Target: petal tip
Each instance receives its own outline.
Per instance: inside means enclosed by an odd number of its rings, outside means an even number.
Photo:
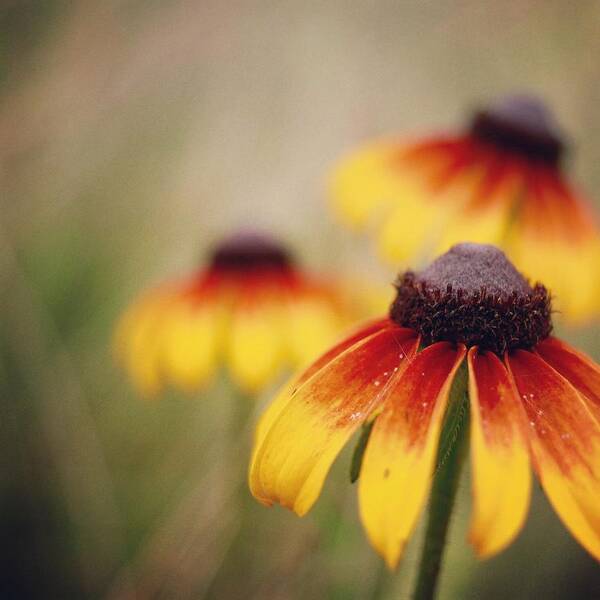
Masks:
[[[392,548],[389,548],[384,552],[382,554],[384,560],[387,568],[390,572],[396,571],[400,562],[401,558],[403,554],[406,543],[403,541],[398,545]]]
[[[495,546],[484,543],[486,542],[475,534],[471,533],[468,538],[469,545],[471,545],[476,556],[480,560],[486,560],[500,553],[504,548],[510,544],[510,541],[505,544]]]

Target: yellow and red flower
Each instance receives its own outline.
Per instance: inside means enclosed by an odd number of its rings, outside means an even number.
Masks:
[[[600,367],[585,355],[551,335],[550,296],[542,285],[531,286],[496,247],[461,243],[419,273],[404,273],[397,285],[398,293],[387,318],[372,322],[330,350],[282,390],[258,423],[249,474],[250,489],[256,498],[267,505],[278,503],[303,516],[317,500],[328,472],[340,450],[363,424],[373,424],[361,465],[358,493],[361,519],[371,542],[391,568],[396,565],[428,496],[438,452],[439,438],[458,370],[467,368],[470,409],[470,451],[473,505],[469,539],[479,557],[493,556],[512,541],[524,523],[530,500],[531,463],[552,505],[573,536],[594,556],[600,560]]]
[[[461,241],[491,243],[502,247],[518,268],[547,283],[555,295],[559,310],[577,321],[600,313],[600,236],[597,222],[590,206],[565,178],[561,166],[565,146],[551,115],[537,100],[527,97],[510,97],[475,115],[467,132],[456,135],[440,135],[420,140],[402,142],[391,140],[374,143],[342,160],[333,173],[331,187],[334,208],[344,222],[357,228],[374,228],[382,255],[397,263],[406,259],[417,260],[434,256]]]
[[[226,364],[233,379],[242,390],[251,393],[257,392],[279,375],[284,366],[298,367],[315,357],[349,321],[356,306],[350,306],[343,296],[342,289],[309,276],[295,267],[287,251],[276,243],[256,235],[240,235],[225,242],[215,250],[208,268],[180,281],[168,283],[147,293],[132,306],[123,318],[117,330],[116,340],[117,354],[140,391],[148,395],[156,394],[167,383],[191,392],[208,384],[221,364]]]

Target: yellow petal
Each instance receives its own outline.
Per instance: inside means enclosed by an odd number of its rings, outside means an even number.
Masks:
[[[342,317],[335,312],[333,305],[324,298],[302,298],[295,300],[291,300],[288,309],[286,327],[287,331],[286,336],[292,363],[297,366],[304,366],[310,361],[315,359],[331,342],[339,332],[342,325]]]
[[[230,326],[227,362],[232,376],[241,389],[253,394],[259,391],[278,375],[285,358],[285,322],[282,302],[275,298],[261,298],[248,302],[241,300],[233,309]]]
[[[218,345],[223,332],[223,319],[215,303],[193,297],[189,297],[171,305],[165,315],[162,348],[162,356],[165,374],[173,383],[187,391],[192,391],[207,383],[217,368],[218,352]]]
[[[423,191],[415,189],[411,193],[397,197],[397,201],[383,222],[378,235],[378,249],[381,256],[392,263],[404,263],[412,259],[418,261],[429,255],[437,233],[441,230],[441,224],[447,217],[450,207],[446,205],[442,206],[424,197]]]
[[[513,377],[530,423],[528,434],[533,463],[541,483],[552,505],[570,532],[596,559],[600,559],[600,426],[574,387],[537,355],[531,352],[518,350],[509,355],[506,362]]]
[[[506,207],[501,205],[495,205],[473,212],[468,212],[461,208],[457,207],[453,214],[449,216],[441,234],[435,254],[442,254],[455,244],[463,242],[500,244],[507,229],[508,211]]]
[[[468,173],[462,175],[453,185],[456,209],[450,214],[442,232],[437,248],[436,255],[445,252],[453,245],[460,242],[487,243],[500,245],[504,242],[508,231],[510,217],[516,202],[521,195],[524,183],[522,174],[519,170],[512,169],[509,163],[497,158],[485,158],[477,160]]]
[[[391,217],[386,219],[380,235],[380,248],[383,256],[396,262],[410,259],[420,261],[447,249],[455,243],[466,241],[490,241],[490,236],[496,239],[505,225],[506,201],[498,203],[491,198],[476,209],[469,207],[471,199],[484,187],[489,170],[489,164],[476,153],[464,149],[461,140],[438,140],[413,149],[413,156],[409,151],[402,159],[394,163],[395,173],[405,184],[406,193],[399,195]]]
[[[407,169],[396,168],[397,177],[402,179],[404,186],[396,195],[394,207],[384,221],[379,236],[379,248],[382,256],[396,263],[411,260],[423,260],[437,253],[436,249],[443,247],[446,251],[453,240],[462,241],[476,241],[475,236],[485,237],[503,225],[498,220],[500,215],[489,207],[475,216],[477,227],[472,230],[473,221],[465,210],[467,199],[475,188],[482,175],[481,169],[468,165],[455,177],[445,185],[435,187],[432,183],[443,156],[433,161],[434,156],[422,164],[424,171],[418,175]],[[450,155],[444,158],[446,163],[452,159]]]
[[[543,282],[552,293],[554,307],[567,318],[575,322],[581,322],[598,315],[600,311],[600,277],[597,272],[600,259],[600,241],[596,227],[584,204],[552,173],[539,169],[532,173],[527,195],[523,200],[507,243],[508,253],[516,266],[532,279]]]
[[[534,233],[527,229],[516,226],[507,246],[507,253],[519,270],[532,280],[542,282],[552,293],[554,307],[559,314],[574,322],[583,322],[600,313],[600,278],[596,275],[600,258],[599,245],[593,241],[578,244]],[[539,225],[542,233],[543,226]]]
[[[468,353],[469,369],[469,394],[471,410],[471,449],[473,510],[469,538],[479,556],[485,558],[497,553],[509,544],[521,529],[525,520],[529,504],[531,483],[527,442],[523,434],[526,418],[514,387],[504,366],[494,353],[478,351],[473,347]]]
[[[351,280],[347,281],[347,294],[353,301],[352,314],[360,315],[365,318],[387,313],[396,296],[394,288],[390,281],[386,281],[385,284],[369,281],[355,277]]]
[[[415,356],[390,391],[382,412],[374,424],[363,459],[359,483],[359,501],[361,518],[371,542],[391,569],[397,565],[407,540],[415,525],[430,488],[441,427],[454,374],[464,357],[464,346],[456,348],[445,341],[428,347]]]
[[[418,339],[411,330],[394,327],[384,329],[345,350],[293,392],[282,410],[271,421],[269,429],[259,441],[250,475],[251,491],[255,497],[267,503],[278,503],[293,510],[299,515],[305,514],[317,499],[331,465],[348,439],[382,401],[388,388],[387,384],[416,349]]]
[[[561,311],[575,323],[582,323],[600,315],[600,275],[598,275],[598,266],[600,262],[600,244],[597,239],[575,244],[564,244],[555,251],[561,255],[560,262],[555,263],[554,272],[548,282],[548,287],[552,290],[552,284],[557,278],[557,270],[562,270],[563,275],[561,291],[557,293],[556,308]]]
[[[330,185],[332,204],[335,212],[344,223],[356,228],[364,228],[369,222],[390,200],[394,200],[397,196],[399,183],[389,165],[390,159],[398,149],[399,145],[387,142],[381,142],[360,150],[341,160],[333,172]]]
[[[294,391],[305,383],[343,352],[382,330],[394,326],[390,320],[386,318],[371,321],[360,326],[316,359],[303,371],[291,378],[282,388],[260,417],[255,430],[253,451],[248,473],[252,473],[257,453],[269,429],[279,416],[291,398]]]
[[[554,337],[549,337],[535,346],[535,352],[541,356],[545,362],[549,364],[574,386],[586,402],[590,410],[595,415],[596,419],[600,424],[600,366],[588,356],[564,342]]]
[[[157,291],[149,294],[132,306],[126,314],[117,329],[116,340],[116,350],[119,358],[123,363],[135,386],[141,394],[148,396],[156,395],[160,390],[161,386],[160,351],[163,328],[163,320],[166,309],[176,296],[162,291]]]

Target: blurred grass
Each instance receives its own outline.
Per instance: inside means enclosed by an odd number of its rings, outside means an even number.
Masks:
[[[112,360],[110,348],[113,323],[134,294],[152,282],[192,268],[212,239],[240,224],[273,229],[297,248],[304,263],[323,270],[370,274],[387,282],[394,275],[378,266],[366,244],[332,224],[324,206],[323,182],[329,163],[354,142],[384,133],[421,130],[458,123],[466,107],[495,93],[528,87],[547,96],[576,143],[574,172],[598,204],[598,131],[600,8],[597,3],[530,2],[348,5],[336,2],[302,5],[294,3],[128,2],[6,2],[0,9],[1,229],[0,407],[3,597],[102,597],[213,598],[333,598],[404,597],[415,566],[417,535],[397,577],[383,571],[359,524],[354,487],[347,482],[351,447],[338,459],[320,502],[305,519],[256,504],[245,491],[248,432],[241,423],[250,410],[221,380],[211,391],[188,399],[171,392],[155,403],[138,399]],[[506,552],[486,563],[477,563],[464,540],[469,511],[468,480],[464,480],[443,579],[441,598],[571,598],[600,596],[600,578],[596,564],[573,542],[538,491],[525,530]],[[597,327],[560,333],[599,357]]]

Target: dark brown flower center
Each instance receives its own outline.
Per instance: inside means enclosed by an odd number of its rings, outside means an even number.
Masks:
[[[527,281],[514,267],[501,250],[493,246],[466,243],[456,245],[420,273],[406,272],[400,276],[397,285],[397,296],[390,309],[390,318],[400,325],[419,331],[426,346],[438,341],[449,341],[492,351],[500,355],[509,350],[532,347],[549,335],[552,329],[550,296],[543,285],[537,284],[532,288]]]
[[[215,248],[212,255],[212,267],[221,270],[240,271],[262,269],[276,269],[285,270],[291,266],[291,258],[286,249],[273,240],[262,235],[251,233],[242,233],[233,236]]]
[[[558,164],[564,151],[564,143],[554,118],[548,109],[537,98],[526,96],[513,96],[502,99],[487,109],[477,113],[472,122],[470,131],[473,136],[480,140],[491,144],[500,149],[523,155],[527,158],[541,161],[553,165]]]

